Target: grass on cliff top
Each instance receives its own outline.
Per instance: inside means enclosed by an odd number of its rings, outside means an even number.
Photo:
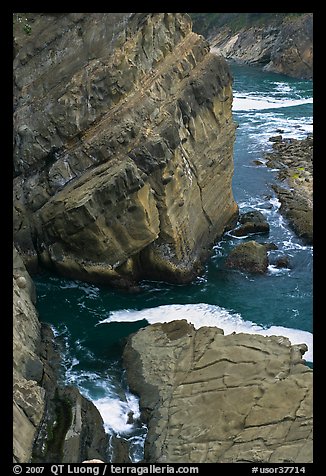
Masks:
[[[189,13],[193,21],[193,30],[201,34],[206,35],[211,31],[223,27],[228,27],[234,32],[246,27],[272,25],[278,25],[286,18],[291,17],[295,17],[305,14],[303,13]]]

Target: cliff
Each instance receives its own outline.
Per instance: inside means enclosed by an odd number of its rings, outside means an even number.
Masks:
[[[193,14],[195,31],[204,34],[208,39],[215,52],[231,60],[252,65],[262,66],[265,70],[280,73],[298,78],[312,79],[313,75],[313,13],[300,14],[274,13],[250,13],[208,14]]]
[[[265,462],[276,463],[307,463],[312,461],[312,372],[301,358],[307,348],[305,344],[292,346],[287,338],[276,336],[267,337],[247,334],[233,334],[224,336],[222,330],[214,327],[203,327],[198,330],[183,320],[162,324],[154,324],[140,330],[130,338],[124,352],[124,360],[131,389],[139,394],[143,418],[148,423],[148,433],[145,445],[145,458],[146,462],[181,463]]]
[[[238,214],[232,193],[234,125],[231,112],[232,100],[232,80],[226,61],[210,53],[207,42],[200,36],[192,32],[189,15],[178,13],[141,13],[131,14],[91,13],[29,14],[27,27],[15,22],[14,95],[14,241],[30,271],[40,264],[69,277],[104,283],[109,282],[124,286],[143,277],[148,277],[183,282],[192,279],[213,243],[233,221]]]
[[[84,459],[100,457],[105,460],[108,442],[104,431],[103,422],[95,406],[83,397],[76,388],[62,387],[58,382],[59,355],[54,345],[52,332],[49,327],[39,322],[35,306],[35,292],[33,284],[19,255],[14,247],[13,260],[13,416],[13,460],[18,463],[39,462],[80,462]]]

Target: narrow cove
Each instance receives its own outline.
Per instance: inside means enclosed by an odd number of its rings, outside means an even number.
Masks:
[[[257,235],[254,239],[261,242],[274,242],[279,248],[270,254],[286,255],[290,258],[291,268],[277,269],[271,265],[266,276],[253,276],[225,269],[224,264],[227,253],[241,240],[227,234],[215,246],[202,274],[189,285],[174,285],[163,282],[145,281],[140,284],[140,293],[128,293],[114,289],[69,280],[45,273],[36,277],[38,301],[37,306],[41,320],[51,324],[63,356],[62,381],[77,386],[82,394],[94,402],[102,415],[107,433],[129,440],[130,456],[134,463],[143,459],[143,444],[147,428],[141,423],[137,398],[129,392],[121,362],[121,353],[127,337],[149,323],[184,318],[198,326],[207,325],[221,327],[226,332],[268,332],[289,337],[292,343],[307,342],[309,347],[308,361],[312,362],[312,247],[303,245],[289,228],[286,221],[279,213],[280,204],[270,186],[275,180],[275,171],[264,166],[258,167],[252,161],[264,159],[264,153],[270,149],[269,137],[276,134],[276,129],[282,129],[284,137],[304,138],[312,129],[312,85],[310,81],[297,80],[243,66],[232,66],[234,78],[234,96],[233,109],[234,119],[238,124],[234,154],[235,170],[232,190],[241,211],[259,210],[265,215],[270,225],[270,235]]]

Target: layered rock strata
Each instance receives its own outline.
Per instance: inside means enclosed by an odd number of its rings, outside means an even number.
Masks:
[[[106,458],[108,441],[104,431],[102,418],[93,404],[80,395],[78,389],[61,387],[58,382],[59,355],[53,344],[53,333],[49,327],[39,322],[35,306],[35,292],[33,284],[20,257],[14,247],[13,260],[14,265],[13,274],[13,459],[15,463],[42,462],[79,462],[87,458]]]
[[[228,462],[308,463],[312,461],[312,371],[305,364],[301,357],[307,349],[305,344],[292,346],[287,338],[278,336],[264,337],[260,335],[236,334],[224,336],[222,329],[205,327],[195,330],[192,325],[183,320],[162,324],[154,324],[142,329],[131,337],[125,349],[124,358],[129,383],[133,391],[139,394],[142,414],[148,425],[148,434],[145,445],[145,461],[150,462],[179,463]]]
[[[216,53],[237,62],[253,65],[263,66],[266,71],[271,71],[298,78],[308,79],[312,79],[313,75],[313,13],[309,13],[295,18],[288,17],[279,25],[253,26],[249,28],[243,28],[235,32],[227,27],[218,30],[214,36],[213,31],[210,37],[210,43]]]
[[[189,15],[178,13],[142,13],[132,14],[88,13],[46,14],[31,14],[29,20],[30,32],[22,38],[21,27],[16,25],[14,71],[15,89],[14,120],[15,138],[14,161],[14,240],[30,270],[39,263],[70,277],[93,281],[127,284],[144,276],[175,281],[187,281],[193,277],[213,242],[219,237],[237,215],[237,207],[232,196],[231,183],[233,168],[232,156],[235,128],[232,118],[232,81],[226,61],[210,53],[207,42],[192,31]]]
[[[278,179],[282,182],[273,186],[281,203],[280,212],[284,214],[290,225],[303,242],[309,245],[313,245],[313,136],[309,135],[306,139],[301,140],[295,139],[282,139],[282,136],[277,136],[273,139],[273,151],[267,155],[267,166],[278,169]]]

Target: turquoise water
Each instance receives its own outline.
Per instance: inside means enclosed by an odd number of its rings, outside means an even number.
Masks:
[[[307,360],[312,361],[312,247],[304,246],[293,234],[279,212],[279,203],[271,187],[277,173],[265,166],[255,166],[253,160],[263,160],[265,152],[271,148],[268,138],[281,130],[284,137],[304,138],[312,129],[312,82],[301,81],[243,66],[232,66],[234,78],[234,119],[238,124],[234,154],[235,170],[233,184],[234,196],[242,212],[257,209],[264,213],[270,224],[270,234],[254,237],[258,241],[275,243],[279,249],[270,253],[270,260],[285,254],[290,257],[290,268],[280,270],[270,265],[267,275],[255,276],[223,268],[225,257],[232,247],[244,240],[227,235],[214,246],[213,252],[202,274],[189,285],[173,285],[161,282],[145,281],[141,283],[141,292],[133,294],[70,280],[47,274],[36,277],[40,318],[53,326],[64,357],[62,377],[64,381],[77,385],[85,396],[94,401],[103,416],[108,434],[119,435],[131,440],[131,455],[134,462],[142,459],[142,443],[147,429],[139,420],[138,399],[128,391],[121,365],[121,353],[126,337],[149,322],[186,318],[197,327],[204,324],[221,326],[227,334],[235,330],[245,332],[272,333],[288,336],[292,342],[307,342],[309,346]],[[135,424],[127,424],[127,415],[130,410],[134,412]]]

